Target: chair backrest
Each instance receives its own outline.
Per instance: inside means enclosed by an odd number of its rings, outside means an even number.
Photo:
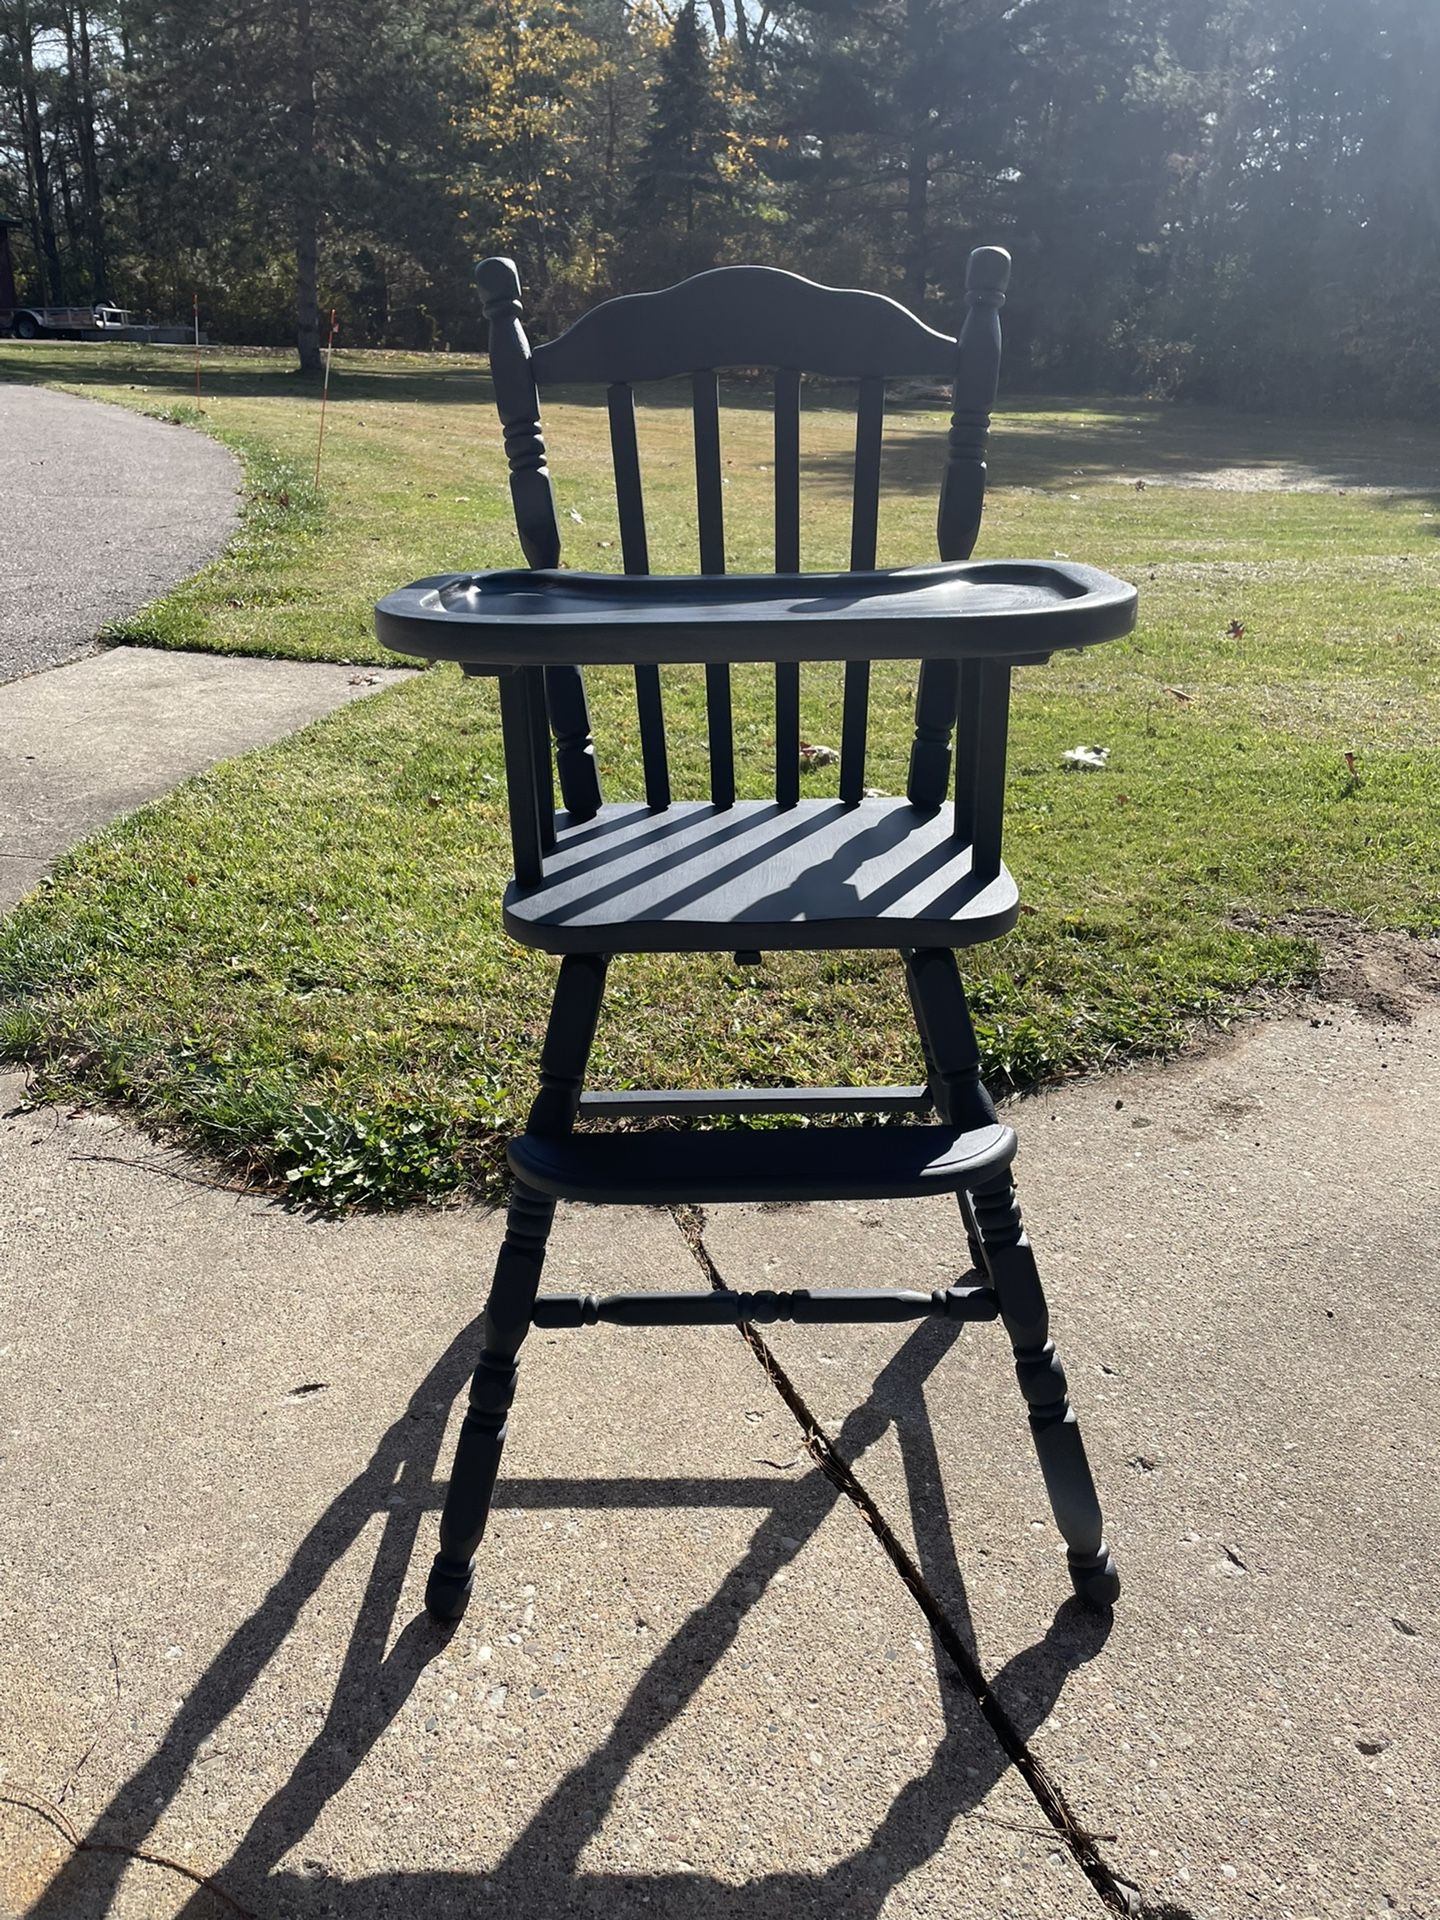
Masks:
[[[718,371],[729,366],[774,370],[774,571],[800,571],[800,392],[803,373],[859,381],[849,550],[852,571],[875,567],[886,380],[919,376],[953,379],[953,403],[936,530],[941,560],[966,560],[974,548],[984,506],[986,444],[1000,367],[1000,324],[1011,260],[1002,249],[987,246],[971,253],[966,276],[966,316],[958,340],[934,331],[897,303],[879,294],[828,288],[772,267],[716,268],[663,291],[619,297],[596,307],[556,339],[532,350],[522,326],[521,285],[514,262],[497,256],[481,263],[477,275],[489,328],[491,369],[510,470],[511,492],[522,549],[532,568],[560,565],[561,537],[540,421],[539,390],[562,383],[606,386],[624,570],[648,574],[649,560],[634,407],[636,383],[691,376],[700,572],[725,572]],[[578,669],[547,669],[545,684],[562,797],[573,819],[591,818],[602,803],[583,679]],[[943,803],[948,784],[958,681],[953,663],[922,664],[907,793],[914,804],[931,811]],[[668,757],[658,668],[636,667],[636,692],[647,802],[656,808],[670,804]],[[840,747],[840,798],[854,804],[864,795],[869,663],[846,665]],[[711,798],[720,807],[734,803],[735,781],[729,669],[705,669]],[[784,807],[799,803],[799,667],[781,663],[775,668],[776,799]]]

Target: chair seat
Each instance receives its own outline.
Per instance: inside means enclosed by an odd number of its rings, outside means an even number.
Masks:
[[[1000,1173],[1012,1160],[1017,1142],[1010,1127],[994,1124],[962,1132],[940,1125],[870,1128],[737,1129],[712,1132],[657,1129],[631,1133],[581,1134],[550,1138],[527,1134],[512,1141],[507,1152],[512,1169],[525,1184],[557,1198],[591,1204],[674,1205],[753,1201],[812,1201],[901,1198],[974,1189]]]
[[[924,814],[903,799],[884,798],[848,805],[837,799],[805,801],[788,809],[771,800],[739,802],[723,810],[708,802],[681,802],[659,811],[639,803],[606,806],[591,820],[558,827],[556,848],[546,856],[543,881],[533,889],[510,885],[504,897],[504,923],[514,939],[553,953],[961,947],[995,938],[1014,926],[1019,910],[1018,891],[1007,869],[978,883],[971,875],[971,848],[952,834],[952,810]]]

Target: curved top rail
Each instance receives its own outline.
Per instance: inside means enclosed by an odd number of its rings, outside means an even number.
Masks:
[[[738,366],[785,367],[838,378],[921,376],[951,377],[955,362],[956,340],[932,329],[895,301],[876,293],[826,287],[778,268],[734,265],[710,270],[661,291],[617,297],[595,308],[553,341],[532,349],[536,384],[623,383],[668,378],[702,369]]]

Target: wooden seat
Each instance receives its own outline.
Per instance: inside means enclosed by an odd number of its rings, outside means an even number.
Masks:
[[[983,247],[970,258],[965,325],[956,341],[879,295],[825,288],[771,268],[722,268],[670,289],[606,302],[557,339],[531,350],[513,262],[492,258],[478,269],[520,543],[530,569],[433,576],[387,596],[376,612],[385,644],[497,678],[515,878],[504,895],[504,925],[516,940],[562,957],[527,1128],[509,1147],[515,1185],[426,1598],[437,1618],[456,1619],[468,1601],[515,1388],[518,1352],[530,1325],[721,1325],[748,1317],[822,1323],[939,1317],[1004,1323],[1076,1592],[1103,1607],[1119,1588],[1009,1168],[1016,1144],[988,1097],[954,951],[1005,934],[1019,914],[1018,889],[1000,857],[1011,671],[1127,632],[1135,620],[1134,588],[1073,562],[970,560],[981,518],[1008,255]],[[880,948],[899,951],[923,1069],[922,1086],[585,1091],[585,1078],[609,969],[630,953]],[[977,1281],[921,1291],[799,1290],[789,1294],[539,1295],[540,1276],[557,1200],[600,1205],[878,1198],[934,1193],[959,1198]],[[942,456],[937,527],[940,564],[883,573],[875,568],[886,379],[952,377],[954,406]],[[610,428],[624,572],[565,573],[538,395],[558,383],[601,385]],[[726,576],[719,370],[731,365],[774,370],[775,574]],[[651,577],[635,414],[635,384],[689,374],[694,428],[698,577]],[[802,575],[799,502],[803,373],[858,381],[849,571]],[[587,665],[633,667],[644,798],[606,802],[584,678]],[[904,795],[867,790],[871,660],[918,662],[914,730]],[[844,662],[837,799],[801,799],[801,673],[807,661]],[[738,794],[730,663],[773,661],[774,795]],[[704,665],[707,791],[674,792],[664,673],[673,662]],[[850,1115],[850,1126],[751,1128],[752,1115]],[[618,1119],[685,1123],[607,1130]]]
[[[606,806],[589,821],[560,827],[537,887],[510,886],[504,897],[504,926],[517,940],[552,953],[892,948],[969,945],[995,937],[1012,927],[1019,913],[1019,892],[1004,865],[993,877],[973,874],[971,847],[957,841],[946,812],[917,819],[908,800],[862,799],[859,803],[815,799],[784,809],[775,801],[742,801],[722,810],[709,802],[674,802],[659,814],[642,804]]]

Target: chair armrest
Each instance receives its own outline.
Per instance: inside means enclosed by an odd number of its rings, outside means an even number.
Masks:
[[[388,595],[376,608],[376,637],[390,650],[431,659],[454,660],[472,674],[497,674],[524,667],[905,659],[997,659],[1014,664],[1046,660],[1052,653],[1107,641],[1133,630],[1137,589],[1094,568],[1072,563],[984,561],[859,573],[666,577],[520,570],[434,576]]]

